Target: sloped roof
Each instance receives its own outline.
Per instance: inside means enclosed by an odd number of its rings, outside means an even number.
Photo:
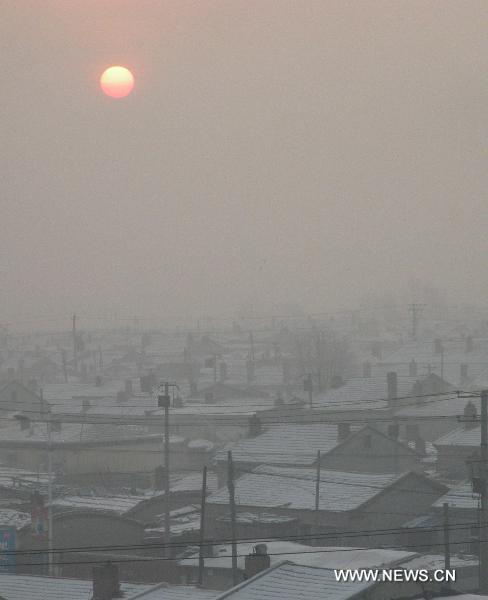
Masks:
[[[328,568],[363,568],[386,565],[396,564],[414,557],[418,553],[406,551],[366,548],[311,546],[284,540],[269,540],[266,544],[271,563],[271,566],[286,561],[296,564]],[[205,564],[207,568],[232,569],[232,546],[228,544],[223,544],[216,547],[218,551],[211,556],[205,556]],[[246,542],[237,543],[237,565],[240,570],[245,570],[245,557],[253,551],[254,543]],[[195,553],[179,561],[179,565],[183,566],[198,567],[199,563],[199,554]]]
[[[284,465],[288,464],[299,465],[313,465],[316,459],[319,448],[323,456],[339,445],[337,424],[329,423],[309,423],[307,424],[285,424],[272,426],[265,432],[254,438],[243,439],[216,454],[215,461],[227,461],[227,450],[232,449],[233,462],[242,462],[246,463]],[[357,426],[354,430],[358,430]]]
[[[477,509],[479,501],[479,494],[473,494],[472,484],[469,482],[464,482],[451,488],[447,493],[436,500],[432,506],[438,508],[442,508],[443,504],[446,503],[452,508],[461,509]]]
[[[371,583],[365,583],[336,581],[334,570],[309,566],[295,565],[288,562],[284,562],[263,572],[234,588],[218,596],[216,600],[295,600],[302,598],[309,600],[322,600],[326,599],[345,600],[353,597],[357,594],[375,585]]]
[[[0,572],[0,588],[2,596],[7,600],[54,600],[86,600],[92,597],[92,582],[83,580],[34,576],[24,575],[6,574]],[[123,598],[127,598],[149,589],[149,585],[122,583],[121,588],[124,595]]]
[[[462,427],[460,427],[449,432],[435,441],[434,446],[455,446],[480,447],[480,442],[481,436],[480,425],[469,429]]]
[[[384,409],[388,407],[388,393],[386,375],[381,377],[355,378],[349,380],[342,386],[338,388],[329,390],[323,394],[314,394],[313,401],[314,408],[337,410],[347,410]],[[411,396],[413,387],[417,381],[416,377],[399,377],[397,379],[397,397]]]
[[[218,592],[211,590],[199,588],[195,586],[185,585],[175,585],[164,582],[151,587],[147,590],[133,596],[127,597],[127,600],[214,600],[217,598]]]
[[[243,475],[235,483],[235,499],[237,505],[276,508],[304,509],[313,510],[315,506],[315,487],[316,469],[272,467],[264,465],[256,468],[252,473]],[[319,509],[340,512],[354,510],[406,475],[407,474],[367,474],[321,470],[320,498]],[[207,502],[213,504],[229,504],[228,489],[224,487],[208,498]]]

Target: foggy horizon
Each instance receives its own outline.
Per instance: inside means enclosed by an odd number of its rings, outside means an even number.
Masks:
[[[411,301],[409,281],[413,278],[438,289],[453,302],[481,303],[488,290],[485,193],[486,187],[486,73],[487,69],[486,2],[292,2],[287,0],[254,2],[124,1],[42,2],[9,0],[2,5],[0,62],[3,74],[2,149],[3,169],[2,309],[0,319],[16,321],[40,315],[63,316],[80,310],[91,314],[158,315],[231,314],[250,304],[265,313],[295,303],[312,312],[357,307],[365,297],[404,297]],[[107,99],[97,85],[101,73],[109,64],[127,64],[137,80],[133,94],[122,100]]]

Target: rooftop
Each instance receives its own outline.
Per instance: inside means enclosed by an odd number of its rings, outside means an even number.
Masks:
[[[315,506],[316,469],[273,467],[263,465],[244,475],[235,482],[235,494],[236,504],[242,506],[259,506],[269,508],[308,509],[313,510]],[[337,511],[349,511],[357,508],[389,486],[402,478],[406,474],[366,474],[321,470],[320,500],[319,504],[320,510]],[[208,498],[209,504],[229,504],[228,491],[226,486]]]

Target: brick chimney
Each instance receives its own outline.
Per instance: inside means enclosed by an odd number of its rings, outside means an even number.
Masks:
[[[249,579],[254,576],[270,567],[270,557],[268,553],[266,544],[262,543],[255,546],[254,545],[253,552],[245,557],[245,578]]]
[[[336,426],[338,427],[337,432],[338,430],[338,441],[341,442],[348,438],[350,435],[350,423],[346,422],[341,422]]]
[[[93,596],[92,600],[112,600],[122,596],[120,588],[118,568],[117,566],[109,562],[93,567]]]

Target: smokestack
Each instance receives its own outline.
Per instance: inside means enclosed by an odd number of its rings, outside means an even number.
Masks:
[[[398,395],[398,381],[396,372],[387,372],[387,397],[389,401],[395,400]]]
[[[125,382],[125,392],[128,398],[133,396],[133,387],[132,380],[130,379],[126,379]]]
[[[364,362],[363,365],[363,378],[371,378],[372,374],[372,366],[370,362]]]
[[[106,564],[93,567],[93,600],[112,600],[116,598],[121,597],[121,593],[119,579],[118,567],[108,561]]]
[[[412,359],[409,364],[409,376],[412,377],[417,377],[418,370],[416,361],[412,357]]]
[[[267,545],[263,543],[262,544],[258,544],[253,548],[253,552],[245,557],[245,577],[248,579],[265,570],[270,568],[270,557],[267,551]]]

